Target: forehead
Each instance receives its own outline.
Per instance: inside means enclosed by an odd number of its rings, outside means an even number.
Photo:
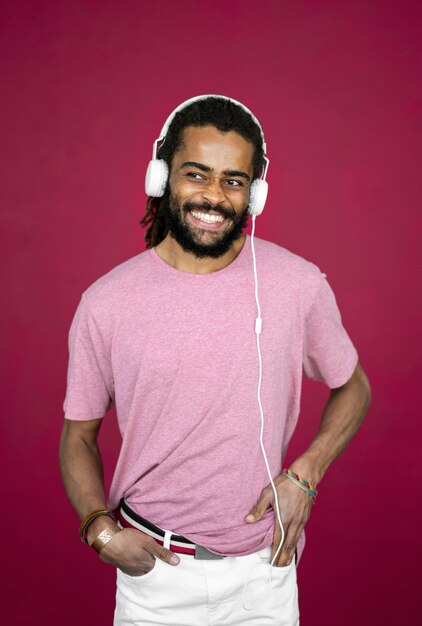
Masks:
[[[191,126],[184,129],[180,146],[174,156],[173,163],[175,167],[187,161],[195,161],[220,171],[235,169],[252,173],[254,145],[235,131],[223,132],[212,126],[196,127]]]

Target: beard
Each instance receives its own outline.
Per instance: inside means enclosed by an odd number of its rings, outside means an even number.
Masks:
[[[209,202],[198,203],[187,201],[182,204],[167,191],[163,197],[160,208],[160,212],[165,219],[168,231],[185,252],[191,253],[198,258],[217,258],[228,252],[232,245],[241,235],[248,222],[248,206],[241,213],[216,205],[212,206]],[[186,221],[186,214],[192,210],[196,210],[205,213],[212,210],[217,212],[222,216],[233,221],[231,227],[222,234],[215,232],[212,242],[203,243],[200,237],[201,229],[193,227]],[[212,236],[213,231],[205,231]]]

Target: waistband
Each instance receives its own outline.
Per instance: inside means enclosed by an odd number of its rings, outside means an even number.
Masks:
[[[203,546],[194,543],[188,539],[169,530],[162,529],[133,511],[122,498],[119,505],[116,515],[119,524],[122,528],[129,527],[135,528],[151,536],[161,545],[174,552],[194,557],[196,559],[223,559],[225,556],[214,553]]]

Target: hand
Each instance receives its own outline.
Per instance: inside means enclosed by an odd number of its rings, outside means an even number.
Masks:
[[[136,529],[125,528],[116,534],[104,547],[101,551],[100,557],[104,562],[112,564],[129,576],[142,576],[151,570],[155,565],[155,561],[154,556],[172,565],[177,565],[180,561],[179,557],[175,554],[162,546],[150,536]],[[177,562],[172,562],[173,557]]]
[[[279,552],[275,565],[279,567],[289,565],[294,556],[299,537],[310,515],[314,499],[303,490],[288,479],[285,475],[281,474],[273,480],[278,497],[279,510],[285,533],[283,545]],[[262,491],[259,500],[245,519],[249,523],[253,523],[259,520],[271,504],[275,512],[275,525],[271,556],[271,562],[277,550],[281,539],[281,531],[276,511],[273,488],[270,483]]]

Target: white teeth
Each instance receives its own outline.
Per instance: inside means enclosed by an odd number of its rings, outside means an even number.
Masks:
[[[202,213],[196,211],[192,211],[192,215],[196,218],[208,223],[222,222],[224,221],[224,217],[216,215],[210,215]]]

